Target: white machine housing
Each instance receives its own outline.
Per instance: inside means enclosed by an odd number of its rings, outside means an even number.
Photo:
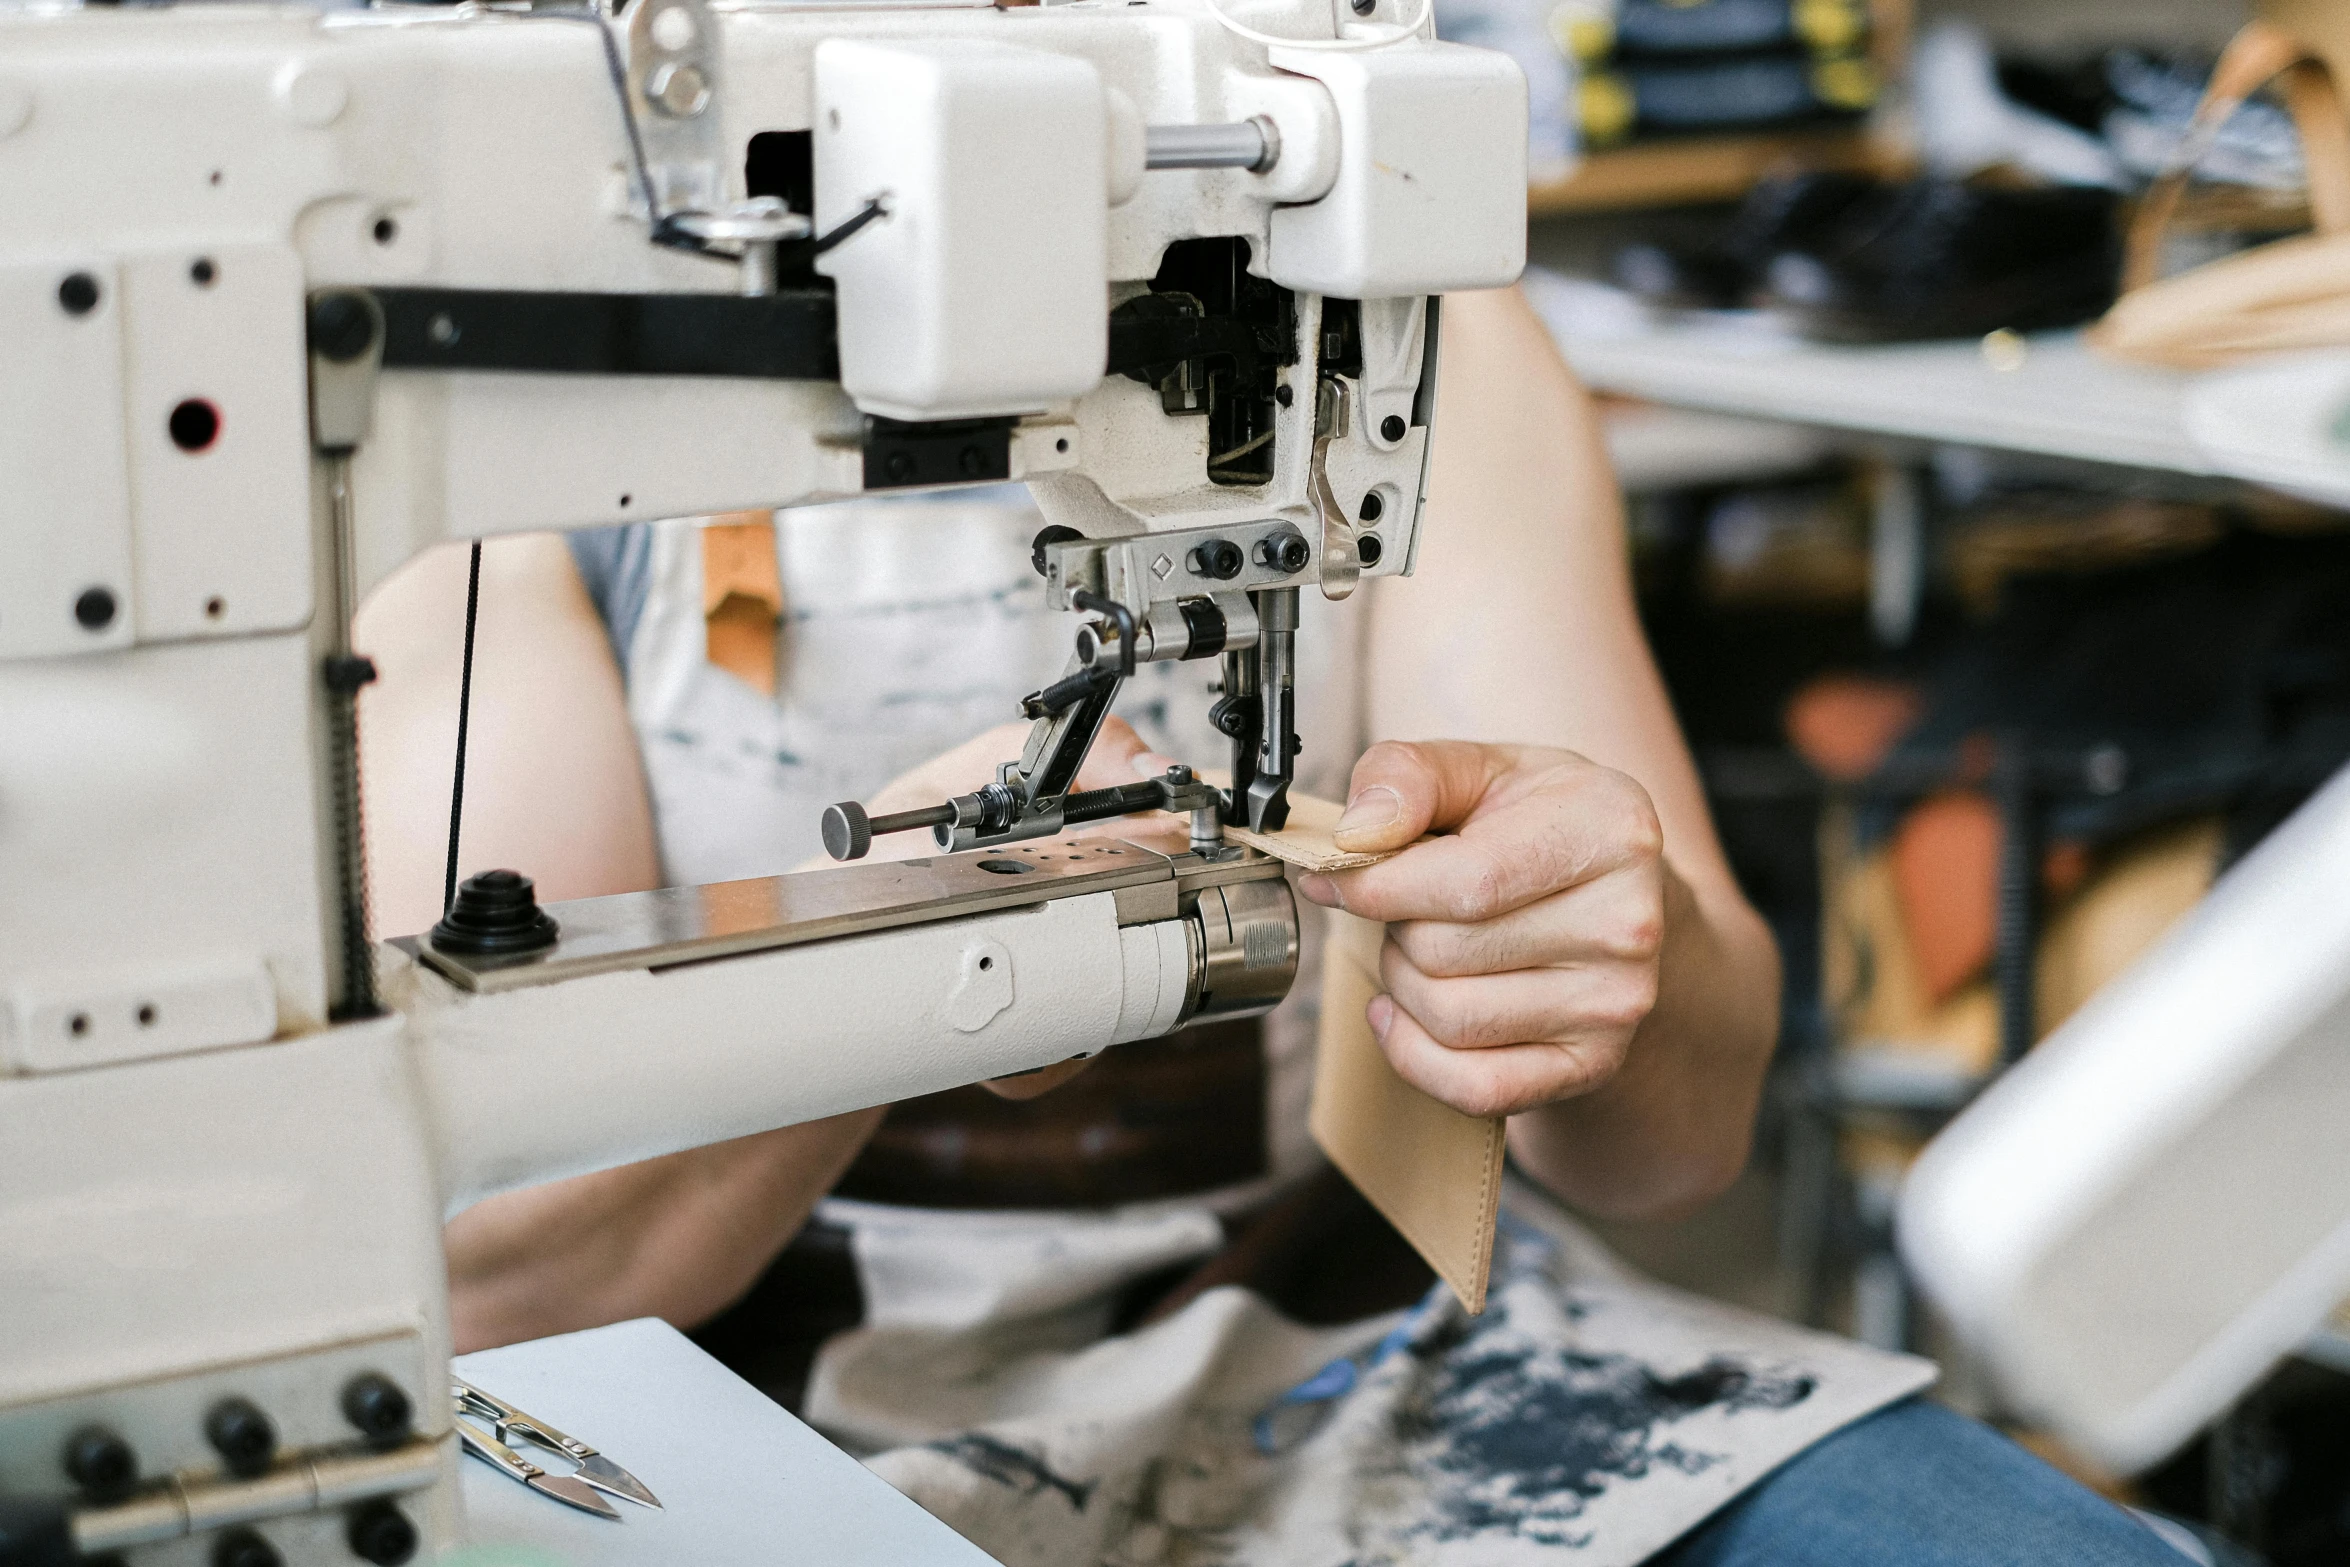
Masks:
[[[1929,1146],[1909,1176],[1898,1212],[1903,1255],[1964,1341],[1986,1358],[2010,1402],[2119,1473],[2142,1471],[2175,1450],[2300,1344],[2350,1290],[2350,898],[2350,774],[2340,774],[2219,881],[2201,906],[1985,1093]]]
[[[1212,965],[1178,899],[1210,894],[1178,849],[1020,903],[958,903],[822,940],[476,992],[391,945],[372,951],[383,1015],[336,1019],[362,977],[338,956],[354,896],[346,694],[329,691],[358,597],[417,553],[444,541],[821,501],[874,486],[883,442],[987,420],[997,478],[1028,479],[1049,515],[1115,556],[1098,580],[1136,615],[1200,589],[1179,566],[1197,540],[1302,532],[1313,558],[1301,572],[1251,562],[1219,592],[1314,586],[1376,492],[1385,551],[1366,576],[1407,571],[1417,545],[1435,350],[1428,290],[1506,285],[1521,266],[1524,84],[1507,60],[1404,33],[1393,1],[1233,0],[1248,25],[1344,48],[1281,65],[1202,0],[1000,8],[637,1],[625,15],[510,7],[226,5],[0,10],[0,792],[0,1499],[58,1491],[59,1441],[94,1420],[131,1436],[146,1488],[76,1505],[74,1542],[152,1564],[202,1561],[218,1528],[258,1527],[290,1562],[349,1561],[344,1512],[369,1498],[404,1508],[429,1552],[458,1538],[439,1224],[487,1193],[1041,1065],[1173,1028]],[[810,138],[815,233],[876,198],[883,213],[822,255],[837,307],[837,373],[729,372],[670,360],[739,349],[626,331],[649,308],[743,297],[754,267],[650,241],[656,221],[695,211],[749,224],[748,150],[767,134]],[[1142,378],[1105,372],[1105,317],[1149,292],[1171,245],[1243,243],[1246,274],[1292,290],[1262,479],[1212,478],[1209,431]],[[225,1473],[198,1416],[225,1389],[263,1405],[288,1456],[259,1480]],[[333,1392],[361,1364],[411,1394],[415,1441],[384,1453],[354,1447]],[[1277,153],[1252,167],[1150,166],[1155,128],[1255,124]],[[788,879],[674,893],[716,932],[793,918]],[[385,312],[365,350],[341,361],[312,311],[338,290]],[[1322,358],[1345,319],[1360,366]]]

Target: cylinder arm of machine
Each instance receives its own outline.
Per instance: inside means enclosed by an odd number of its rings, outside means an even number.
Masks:
[[[1278,862],[1246,850],[1195,854],[1182,831],[1143,827],[1130,838],[1053,842],[550,905],[555,944],[520,956],[471,958],[440,951],[429,937],[401,939],[388,993],[411,1022],[449,1212],[496,1192],[1036,1068],[1168,1032],[1195,1019],[1254,1015],[1279,1003],[1296,973],[1297,911]]]

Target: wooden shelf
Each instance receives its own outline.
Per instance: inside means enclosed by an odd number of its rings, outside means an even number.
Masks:
[[[1738,199],[1761,178],[1790,168],[1859,170],[1894,175],[1908,170],[1907,154],[1858,128],[1688,139],[1630,146],[1588,154],[1565,180],[1529,188],[1529,210],[1534,216]]]

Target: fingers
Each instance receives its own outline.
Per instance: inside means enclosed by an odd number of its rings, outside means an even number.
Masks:
[[[1456,832],[1412,845],[1372,867],[1306,879],[1300,886],[1309,898],[1385,922],[1430,919],[1466,924],[1488,920],[1628,864],[1659,859],[1662,829],[1645,789],[1626,775],[1564,755],[1536,776],[1495,776]],[[1437,803],[1454,805],[1463,779],[1457,768],[1444,778],[1430,772],[1423,787],[1444,791]],[[1404,783],[1397,784],[1405,825],[1419,818]]]
[[[1475,1051],[1455,1051],[1435,1041],[1410,1015],[1385,995],[1372,1001],[1369,1014],[1383,1050],[1400,1077],[1435,1098],[1470,1116],[1484,1117],[1508,1116],[1591,1090],[1612,1073],[1614,1061],[1593,1062],[1591,1046],[1543,1041]]]
[[[1573,964],[1654,963],[1661,950],[1665,925],[1663,873],[1656,863],[1639,861],[1487,921],[1468,923],[1426,920],[1400,922],[1389,927],[1388,936],[1417,969],[1432,977],[1457,977]]]
[[[1538,1042],[1570,1044],[1592,1051],[1592,1065],[1611,1068],[1656,1003],[1658,979],[1654,964],[1600,963],[1456,977],[1433,977],[1421,972],[1392,941],[1381,950],[1381,974],[1390,995],[1431,1039],[1451,1050],[1481,1053],[1499,1047]]]
[[[1450,828],[1464,821],[1482,797],[1492,775],[1495,749],[1457,742],[1383,742],[1368,749],[1353,770],[1347,807],[1334,832],[1339,848],[1357,853],[1381,853],[1404,847],[1434,828]]]

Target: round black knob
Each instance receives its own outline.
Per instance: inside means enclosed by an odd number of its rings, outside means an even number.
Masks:
[[[118,1497],[131,1488],[138,1478],[138,1464],[133,1450],[121,1436],[105,1426],[90,1424],[77,1429],[67,1439],[60,1460],[68,1477],[93,1499],[106,1500]]]
[[[1383,557],[1383,543],[1376,533],[1365,533],[1358,536],[1356,544],[1360,564],[1364,567],[1375,567]]]
[[[820,825],[821,838],[828,855],[836,861],[861,859],[870,849],[872,838],[869,816],[858,802],[848,801],[828,806],[822,814]]]
[[[339,1405],[347,1420],[372,1442],[387,1443],[403,1439],[410,1429],[413,1411],[411,1402],[404,1390],[382,1373],[369,1371],[355,1376],[344,1386]]]
[[[1372,523],[1378,521],[1384,513],[1384,499],[1376,489],[1365,493],[1361,501],[1358,516],[1363,523]]]
[[[1246,561],[1239,546],[1227,540],[1215,539],[1204,542],[1191,551],[1188,562],[1194,574],[1214,580],[1229,580],[1239,575]]]
[[[1284,532],[1261,539],[1257,546],[1257,558],[1260,564],[1287,574],[1303,570],[1310,561],[1310,548],[1302,535],[1294,532]]]
[[[359,295],[347,290],[323,292],[311,301],[307,317],[307,333],[310,349],[330,362],[344,365],[360,357],[373,344],[377,330],[375,313]]]
[[[232,1473],[245,1478],[265,1472],[275,1451],[277,1439],[273,1424],[262,1410],[244,1398],[232,1396],[215,1404],[204,1420],[205,1435]]]
[[[1380,428],[1381,437],[1389,443],[1400,442],[1404,437],[1408,428],[1403,416],[1390,414],[1383,419]]]
[[[77,597],[74,607],[75,618],[82,627],[93,632],[103,630],[113,622],[118,608],[115,595],[106,587],[92,587],[84,591]]]
[[[57,293],[60,306],[70,315],[81,316],[95,308],[101,296],[99,284],[93,276],[84,272],[75,272],[67,276],[60,282]]]
[[[227,1531],[218,1538],[211,1554],[211,1567],[283,1567],[283,1556],[269,1541],[250,1528],[239,1527]]]
[[[380,1500],[363,1505],[352,1513],[347,1533],[347,1542],[354,1555],[379,1567],[394,1567],[409,1560],[418,1548],[419,1538],[415,1526],[394,1503]]]
[[[454,905],[429,934],[433,945],[443,951],[482,955],[508,955],[536,951],[555,944],[560,927],[535,902],[535,883],[525,875],[507,868],[480,873],[461,883]]]

